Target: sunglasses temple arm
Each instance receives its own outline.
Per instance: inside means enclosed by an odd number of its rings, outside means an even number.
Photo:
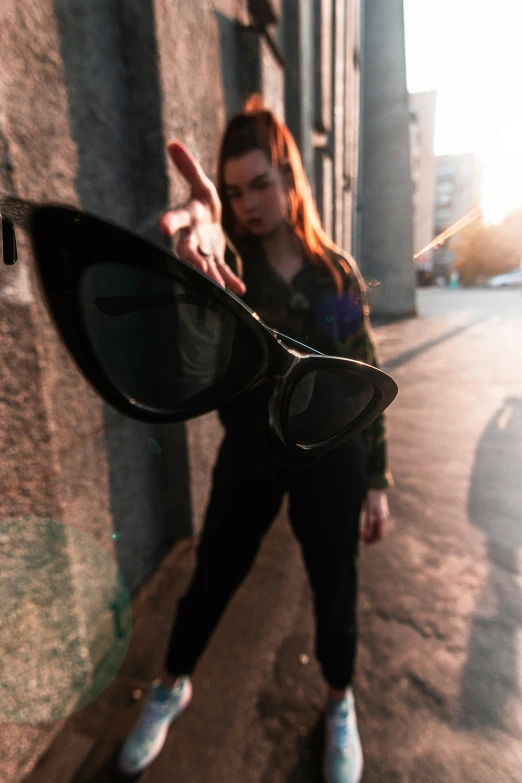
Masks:
[[[325,354],[307,345],[287,336],[282,333],[267,326],[267,328],[274,337],[284,343],[289,348],[297,350],[302,354],[311,354],[324,356]]]

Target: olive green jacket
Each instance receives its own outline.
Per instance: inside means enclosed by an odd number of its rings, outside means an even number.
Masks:
[[[369,311],[364,290],[365,285],[355,262],[351,257],[329,251],[329,256],[341,274],[344,289],[342,296],[338,294],[331,274],[308,261],[289,284],[269,263],[259,240],[246,238],[235,242],[235,247],[229,241],[226,253],[226,262],[244,282],[247,288],[243,301],[262,318],[267,325],[328,355],[335,355],[361,361],[379,368],[378,358],[369,319]],[[382,414],[362,432],[367,447],[370,488],[383,489],[394,484],[387,467],[386,417]]]

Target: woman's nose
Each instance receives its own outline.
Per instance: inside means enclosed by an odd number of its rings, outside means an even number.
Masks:
[[[257,195],[252,192],[246,194],[244,200],[244,206],[245,212],[250,213],[257,211],[258,202]]]

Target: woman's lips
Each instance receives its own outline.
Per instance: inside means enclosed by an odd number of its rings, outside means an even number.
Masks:
[[[263,220],[260,218],[253,218],[247,221],[247,226],[250,228],[261,228],[263,225]]]

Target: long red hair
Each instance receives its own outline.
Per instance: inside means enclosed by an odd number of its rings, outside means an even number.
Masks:
[[[256,149],[262,150],[275,167],[285,175],[290,173],[289,204],[289,224],[302,243],[306,254],[311,261],[331,275],[339,293],[343,290],[342,276],[326,251],[330,249],[336,256],[341,255],[340,262],[348,273],[350,269],[342,257],[344,254],[324,232],[297,145],[290,131],[273,113],[265,107],[263,97],[254,93],[246,102],[244,110],[230,119],[227,125],[221,145],[218,166],[218,191],[222,206],[222,226],[232,242],[241,235],[226,193],[224,179],[224,165],[230,159],[239,157]]]

